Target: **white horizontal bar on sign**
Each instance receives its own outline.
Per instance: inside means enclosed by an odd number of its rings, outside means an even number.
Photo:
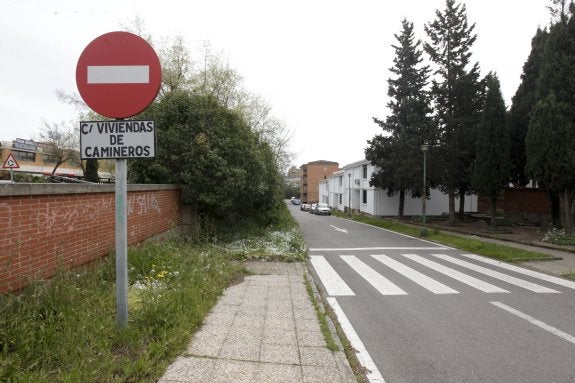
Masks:
[[[149,75],[149,65],[118,65],[114,66],[87,66],[87,84],[147,84],[150,82]]]

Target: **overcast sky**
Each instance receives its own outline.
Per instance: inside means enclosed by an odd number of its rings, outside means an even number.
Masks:
[[[327,0],[210,0],[194,1],[106,0],[90,1],[68,0],[0,0],[0,140],[36,138],[43,123],[77,122],[77,110],[56,100],[55,89],[76,94],[75,71],[78,58],[87,44],[97,37],[126,25],[137,16],[143,20],[148,32],[155,38],[182,36],[193,53],[203,42],[209,41],[213,50],[223,52],[224,56],[243,78],[245,88],[260,95],[272,105],[272,114],[283,121],[292,132],[291,151],[296,154],[295,165],[317,160],[335,161],[342,165],[363,159],[366,141],[381,132],[371,117],[386,117],[388,67],[393,66],[395,34],[400,32],[402,17],[414,22],[417,38],[427,40],[422,26],[434,20],[435,11],[444,9],[446,0],[365,0],[349,1]],[[468,20],[476,25],[477,41],[474,46],[472,61],[478,61],[483,75],[493,70],[498,73],[507,107],[519,84],[523,65],[530,51],[530,42],[537,28],[549,24],[548,0],[466,0]]]

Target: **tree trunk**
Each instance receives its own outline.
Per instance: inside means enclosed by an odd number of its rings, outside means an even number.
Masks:
[[[464,188],[460,188],[459,191],[459,207],[458,218],[461,222],[465,221],[465,215],[464,217],[465,211],[465,199],[466,189]]]
[[[497,197],[492,197],[491,200],[491,225],[490,225],[492,230],[496,230],[496,207]]]
[[[448,219],[449,224],[454,224],[455,222],[455,193],[453,188],[450,188],[448,192],[448,196],[449,200],[448,202],[449,208],[449,221]]]
[[[554,227],[560,228],[562,224],[560,203],[560,199],[558,193],[554,191],[549,191],[549,196],[551,208],[551,211],[550,211],[552,219],[552,223]]]
[[[405,194],[405,190],[401,190],[399,194],[399,198],[398,215],[399,218],[403,218],[404,216],[404,212]]]
[[[573,202],[572,194],[570,190],[567,188],[560,192],[561,212],[563,227],[567,236],[572,235],[574,231],[573,222],[573,205],[572,207]]]

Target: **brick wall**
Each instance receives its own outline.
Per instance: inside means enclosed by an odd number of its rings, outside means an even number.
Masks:
[[[503,210],[507,221],[514,223],[542,224],[551,220],[551,206],[548,193],[544,190],[531,188],[510,188],[502,191],[497,200],[497,208]],[[478,212],[489,214],[491,207],[491,201],[487,198],[480,197],[478,199]]]
[[[0,189],[0,293],[17,290],[34,280],[47,278],[53,275],[58,267],[72,268],[95,260],[106,255],[115,248],[115,200],[114,185],[28,184],[1,184]],[[182,224],[182,213],[180,201],[181,189],[171,185],[128,185],[128,242],[133,244],[176,228]]]

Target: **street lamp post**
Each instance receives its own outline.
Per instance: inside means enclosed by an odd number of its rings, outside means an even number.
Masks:
[[[429,146],[428,144],[424,144],[420,146],[423,153],[423,174],[422,199],[422,222],[425,227],[426,223],[426,156],[428,149],[429,151]]]
[[[348,175],[348,214],[350,218],[351,216],[351,169],[350,172]]]

